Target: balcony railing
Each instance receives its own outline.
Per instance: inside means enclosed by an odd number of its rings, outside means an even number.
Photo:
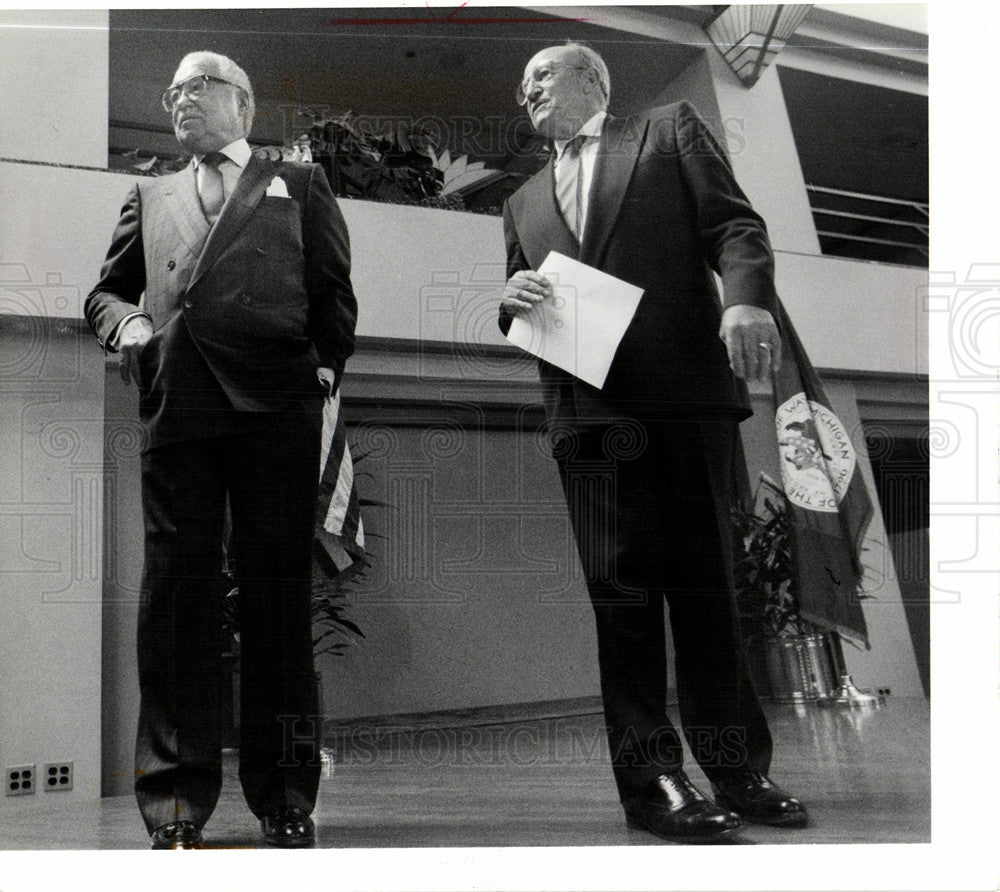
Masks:
[[[929,258],[929,206],[925,203],[807,184],[813,215],[822,251],[826,254],[915,266],[927,267]]]

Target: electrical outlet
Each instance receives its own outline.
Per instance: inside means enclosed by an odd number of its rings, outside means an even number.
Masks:
[[[42,785],[46,791],[65,790],[71,790],[73,786],[73,761],[63,762],[47,763],[43,766],[41,780]]]
[[[5,768],[6,796],[16,796],[34,794],[37,785],[35,765],[22,765]]]

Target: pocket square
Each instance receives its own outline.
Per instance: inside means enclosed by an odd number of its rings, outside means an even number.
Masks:
[[[288,198],[290,197],[284,180],[279,176],[275,176],[271,181],[266,190],[266,195],[272,197],[279,197]]]

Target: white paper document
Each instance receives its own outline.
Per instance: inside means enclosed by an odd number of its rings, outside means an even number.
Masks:
[[[643,293],[642,289],[556,252],[550,252],[537,271],[552,282],[553,297],[542,301],[529,312],[514,318],[506,337],[511,343],[597,388],[602,388],[620,342],[633,317]]]

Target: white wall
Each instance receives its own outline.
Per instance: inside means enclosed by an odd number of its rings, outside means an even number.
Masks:
[[[500,218],[341,199],[351,236],[354,259],[353,280],[360,304],[359,335],[452,343],[504,344],[495,323],[496,306],[505,280],[502,226]],[[56,318],[82,318],[82,302],[96,278],[123,200],[132,181],[125,175],[0,162],[0,183],[5,211],[0,218],[0,312]],[[778,289],[816,367],[847,370],[926,374],[926,271],[780,250],[776,252]]]
[[[70,800],[91,800],[100,795],[100,698],[101,572],[104,456],[103,416],[103,363],[77,325],[46,324],[44,320],[0,318],[0,647],[0,763],[3,767],[61,761],[74,762],[73,791],[0,799],[2,821],[29,810],[56,807]]]
[[[776,250],[819,255],[819,244],[794,139],[776,69],[773,65],[766,69],[753,89],[747,90],[732,73],[722,56],[713,50],[706,54],[721,117],[731,133],[738,134],[738,138],[729,138],[730,158],[737,178],[755,208],[765,220],[772,243]]]
[[[0,186],[4,199],[0,220],[0,679],[0,766],[65,761],[74,762],[74,790],[0,799],[4,820],[100,796],[101,577],[103,514],[103,363],[90,337],[74,322],[49,322],[55,317],[79,317],[80,285],[94,275],[94,245],[87,237],[106,208],[76,171],[16,166],[24,175],[16,189],[6,180]],[[0,11],[0,156],[51,163],[105,167],[107,157],[107,11],[4,11]],[[69,197],[60,191],[71,180],[83,188]]]
[[[26,159],[53,163],[103,167],[107,164],[108,16],[107,10],[18,10],[0,9],[0,105],[4,120],[0,132],[0,157]]]

